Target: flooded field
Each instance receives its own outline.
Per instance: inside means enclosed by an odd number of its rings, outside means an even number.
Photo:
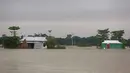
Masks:
[[[52,50],[42,49],[0,49],[0,73],[130,73],[130,50],[104,50],[92,48],[85,49],[85,48],[76,48],[69,47],[69,49],[55,50],[57,49]]]

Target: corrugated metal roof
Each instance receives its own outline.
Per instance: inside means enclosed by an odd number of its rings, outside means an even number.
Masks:
[[[123,44],[117,40],[103,40],[105,41],[101,43],[112,43]]]
[[[25,37],[20,41],[24,41],[26,38],[26,41],[46,41],[48,40],[44,37]]]

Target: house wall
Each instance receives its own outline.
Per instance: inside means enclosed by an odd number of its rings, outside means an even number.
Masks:
[[[37,49],[42,49],[43,47],[43,43],[34,43],[34,48]]]
[[[25,49],[23,48],[28,48],[28,45],[25,39],[21,44],[19,44],[18,48],[20,48]]]
[[[110,47],[116,49],[122,49],[123,48],[122,44],[110,44]]]
[[[20,42],[22,43],[19,45],[19,48],[28,48],[32,49],[37,48],[35,49],[39,48],[37,49],[45,48],[47,46],[43,44],[45,44],[45,41],[27,41],[25,40]]]
[[[110,49],[123,49],[123,44],[110,43]],[[102,49],[106,48],[107,50],[107,44],[106,43],[102,43],[101,47]]]

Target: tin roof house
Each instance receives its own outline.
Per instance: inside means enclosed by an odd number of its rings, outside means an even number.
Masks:
[[[104,40],[104,43],[103,41],[101,47],[104,49],[123,49],[123,44],[117,40]]]
[[[24,48],[26,44],[26,48],[38,49],[45,48],[46,47],[45,42],[47,41],[46,37],[23,37],[21,40],[22,45]]]

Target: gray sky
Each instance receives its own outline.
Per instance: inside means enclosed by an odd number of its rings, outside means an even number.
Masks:
[[[129,6],[130,0],[0,0],[0,26],[1,24],[0,31],[0,35],[4,33],[10,34],[9,33],[8,27],[13,25],[17,25],[21,27],[21,30],[19,30],[19,34],[24,34],[43,33],[47,33],[48,28],[49,29],[52,29],[52,35],[59,37],[59,36],[62,37],[67,36],[65,35],[69,33],[73,33],[76,35],[81,36],[85,36],[85,37],[98,34],[97,33],[97,30],[100,29],[110,28],[110,30],[113,30],[124,29],[126,33],[125,36],[126,38],[130,38],[130,31],[129,27],[130,23],[130,4]]]

